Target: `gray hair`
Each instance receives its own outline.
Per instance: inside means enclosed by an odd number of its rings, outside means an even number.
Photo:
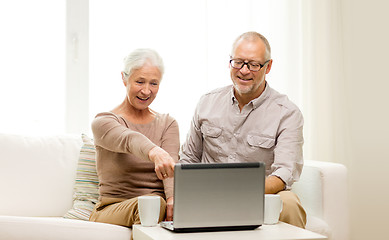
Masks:
[[[146,62],[148,62],[152,65],[158,68],[161,74],[161,76],[163,76],[164,70],[164,66],[163,61],[159,54],[154,50],[146,48],[141,48],[135,50],[128,55],[124,60],[124,67],[123,72],[128,78],[132,73],[133,71],[140,68],[144,66]]]
[[[246,32],[240,35],[234,42],[232,47],[231,56],[234,54],[238,41],[242,39],[254,41],[252,40],[258,40],[258,39],[262,40],[265,45],[266,49],[266,56],[265,56],[268,60],[271,59],[271,49],[270,45],[268,41],[262,34],[253,31],[247,32]]]

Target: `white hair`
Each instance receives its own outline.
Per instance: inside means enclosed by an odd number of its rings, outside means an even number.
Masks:
[[[128,55],[124,60],[124,66],[123,73],[129,77],[132,73],[133,71],[142,67],[143,67],[146,62],[148,62],[152,65],[158,68],[162,76],[164,72],[164,67],[162,59],[158,53],[154,50],[146,48],[141,48],[135,50]]]

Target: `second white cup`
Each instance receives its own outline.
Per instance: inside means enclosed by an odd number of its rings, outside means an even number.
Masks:
[[[158,223],[160,211],[160,197],[158,196],[141,196],[139,197],[138,198],[138,207],[141,224],[143,226],[148,226],[146,227],[152,226],[156,226]]]
[[[274,194],[265,194],[264,213],[264,224],[274,224],[278,223],[279,219],[280,213],[282,210],[282,201],[280,197],[280,195]]]

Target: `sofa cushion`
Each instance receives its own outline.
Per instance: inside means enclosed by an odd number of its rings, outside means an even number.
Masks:
[[[8,134],[0,134],[0,187],[1,191],[0,206],[0,215],[29,216],[62,216],[72,205],[72,197],[78,157],[82,143],[80,136],[68,135],[44,136],[24,136]]]
[[[129,228],[116,225],[101,223],[68,219],[66,219],[59,217],[31,217],[9,216],[0,216],[0,239],[13,240],[27,239],[30,240],[47,240],[51,239],[60,240],[83,240],[87,239],[100,240],[114,239],[117,240],[128,240],[131,236],[131,229]]]
[[[304,165],[304,167],[299,181],[294,183],[292,187],[292,191],[295,192],[300,199],[303,206],[308,215],[311,215],[319,218],[323,218],[322,195],[322,176],[319,168],[314,166]]]
[[[98,184],[99,186],[98,178],[96,170],[96,153],[94,144],[92,139],[90,139],[86,134],[82,134],[83,145],[81,148],[79,157],[77,170],[73,196],[74,202],[73,207],[63,217],[73,219],[89,220],[89,217],[94,207],[98,200],[99,195],[98,190]]]
[[[307,223],[305,228],[310,231],[315,232],[322,235],[327,236],[330,240],[331,238],[332,233],[331,229],[327,223],[323,220],[317,217],[312,216],[308,215],[307,218]]]

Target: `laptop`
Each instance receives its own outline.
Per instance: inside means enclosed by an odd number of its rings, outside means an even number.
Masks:
[[[265,167],[264,163],[254,162],[256,163],[225,163],[205,164],[201,163],[197,164],[176,164],[175,168],[174,189],[174,202],[173,221],[159,223],[161,226],[175,232],[219,231],[234,230],[252,230],[262,225],[264,216],[264,197]]]

